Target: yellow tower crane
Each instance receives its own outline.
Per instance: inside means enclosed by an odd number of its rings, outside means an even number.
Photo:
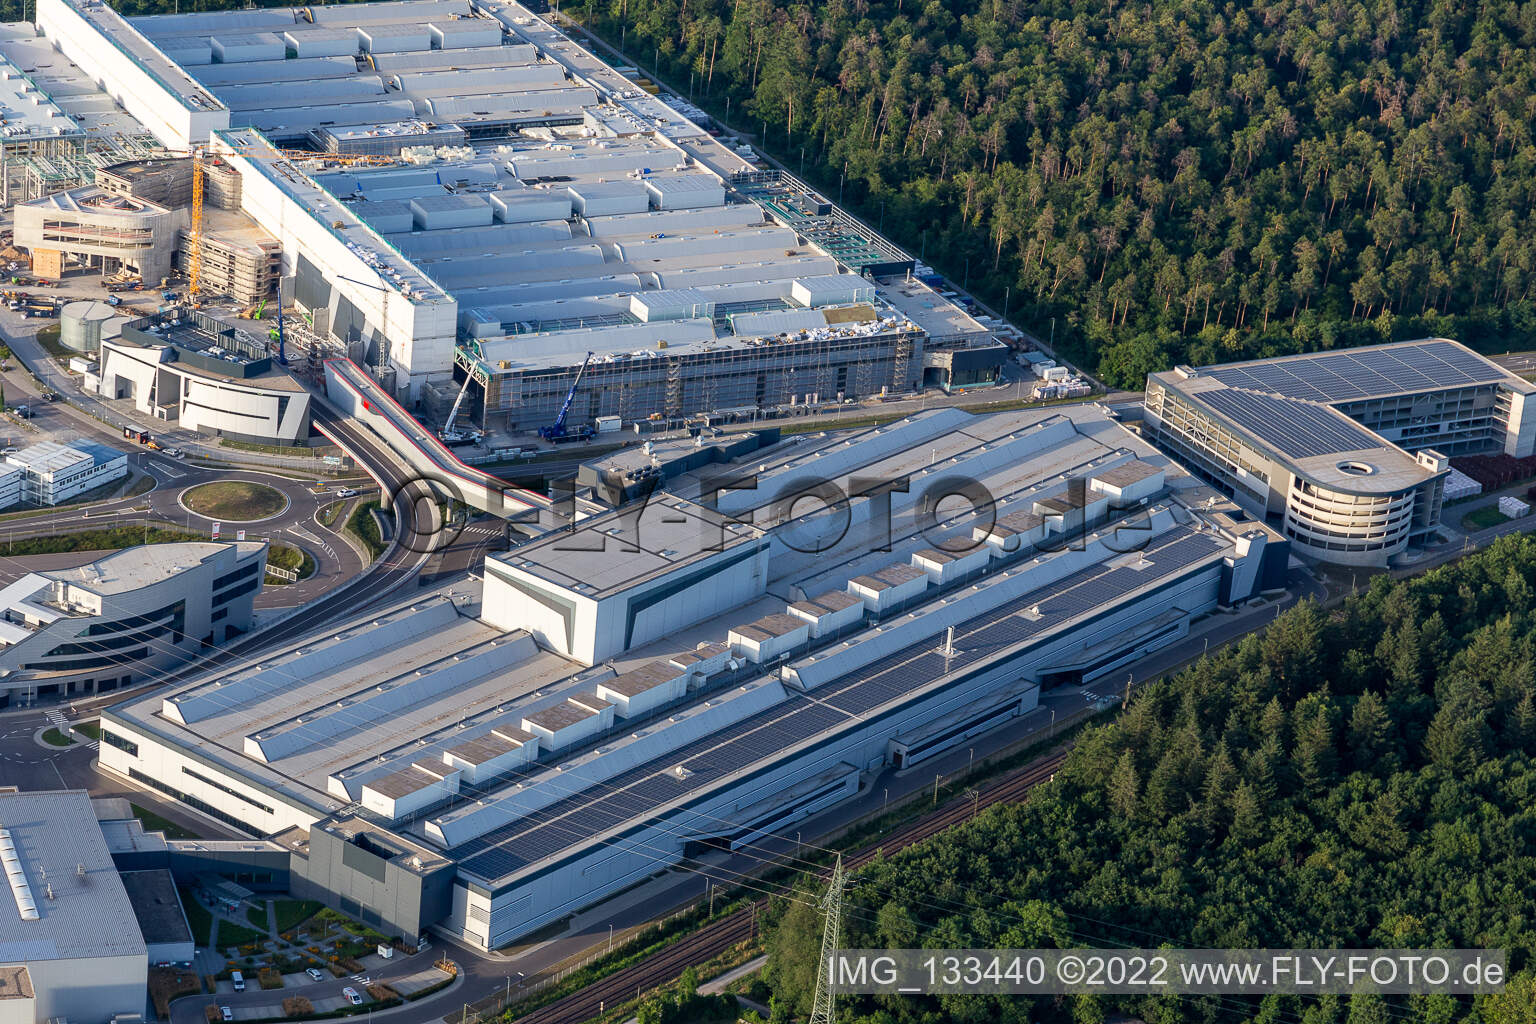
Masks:
[[[196,147],[190,153],[193,168],[192,185],[191,222],[187,233],[188,295],[194,302],[199,292],[203,255],[202,244],[205,167],[210,156],[217,157],[219,153],[209,154],[204,147]],[[221,151],[249,157],[315,160],[344,165],[353,164],[384,165],[398,162],[399,158],[394,156],[318,153],[313,151],[270,148],[236,148]]]

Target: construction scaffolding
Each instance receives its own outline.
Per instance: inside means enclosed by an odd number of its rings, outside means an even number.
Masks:
[[[151,135],[138,136],[115,135],[110,137],[66,138],[51,141],[57,144],[23,153],[15,153],[9,145],[0,150],[0,205],[10,206],[17,202],[39,199],[58,192],[96,183],[98,171],[128,161],[144,159],[162,153],[159,144]]]

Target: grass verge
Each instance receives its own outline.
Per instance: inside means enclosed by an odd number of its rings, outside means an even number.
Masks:
[[[253,926],[264,934],[267,932],[268,918],[266,906],[264,902],[260,905],[247,907],[246,916]]]
[[[189,887],[179,885],[178,890],[183,908],[186,914],[195,945],[201,947],[206,947],[209,942],[212,920],[211,912],[196,900]]]
[[[90,530],[52,536],[9,538],[4,543],[4,553],[9,556],[37,555],[81,551],[119,549],[146,544],[175,543],[205,540],[202,534],[160,528],[118,527],[101,530]]]
[[[167,839],[197,839],[202,837],[196,833],[165,818],[137,804],[130,804],[134,817],[140,821],[145,831],[159,831],[164,833]]]
[[[368,552],[370,562],[379,558],[385,549],[377,526],[370,511],[380,507],[378,501],[369,501],[361,504],[355,509],[349,518],[346,527],[347,532],[351,533]]]
[[[1462,517],[1461,524],[1464,529],[1474,531],[1490,528],[1510,521],[1510,517],[1501,512],[1496,505],[1487,505],[1469,512]]]
[[[57,322],[43,327],[38,331],[36,337],[38,342],[50,356],[56,359],[67,359],[81,354],[63,346],[60,339],[61,327]]]
[[[213,519],[246,522],[261,520],[277,514],[285,508],[288,500],[281,492],[264,484],[239,480],[213,482],[192,487],[182,497],[183,503],[196,513]]]
[[[333,526],[346,504],[345,500],[339,500],[327,504],[318,511],[317,518],[321,525],[329,528]]]
[[[57,728],[50,728],[42,734],[42,739],[50,745],[57,747],[65,747],[72,746],[74,742],[72,739],[65,735]]]
[[[313,575],[317,567],[314,558],[301,549],[292,546],[275,544],[270,546],[268,554],[268,566],[298,572],[298,581],[292,581],[269,575],[267,585],[283,585],[304,580]]]
[[[277,900],[274,908],[278,932],[284,932],[293,929],[324,909],[324,904],[314,900]]]
[[[97,719],[76,723],[71,727],[74,732],[84,736],[91,740],[100,740],[100,721]]]
[[[219,921],[218,930],[218,944],[220,948],[234,947],[262,941],[268,937],[265,929],[259,931],[242,926],[232,922],[226,918]]]

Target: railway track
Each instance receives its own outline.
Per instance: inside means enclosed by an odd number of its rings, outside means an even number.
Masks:
[[[768,899],[762,898],[709,924],[644,959],[574,993],[517,1018],[516,1024],[581,1024],[614,1005],[677,979],[686,967],[701,963],[754,936],[756,917],[766,909]],[[866,864],[882,852],[888,854],[924,840],[975,815],[980,809],[997,804],[1020,802],[1032,788],[1050,779],[1068,755],[1063,750],[1045,756],[1014,772],[976,788],[974,798],[966,794],[952,798],[930,814],[844,856],[845,867],[852,869]]]

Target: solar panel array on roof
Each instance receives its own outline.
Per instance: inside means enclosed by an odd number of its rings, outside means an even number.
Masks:
[[[1431,341],[1420,344],[1322,353],[1283,360],[1201,369],[1200,375],[1220,381],[1232,387],[1254,389],[1289,397],[1330,403],[1374,396],[1495,382],[1506,378],[1504,371],[1471,352],[1449,341]]]
[[[859,715],[1052,627],[1063,619],[1109,603],[1138,588],[1159,583],[1227,549],[1227,543],[1218,537],[1178,526],[1146,553],[1150,565],[1141,569],[1095,564],[956,626],[954,654],[946,658],[927,637],[818,690],[814,701],[792,691],[786,700],[678,750],[612,777],[600,788],[575,790],[554,804],[454,848],[463,871],[490,881],[564,851],[606,830],[644,819],[663,803],[694,793],[743,767],[781,757],[786,749],[840,724],[855,724]],[[1040,605],[1041,616],[1029,619],[1015,614],[1031,605]],[[686,768],[685,778],[674,769]]]
[[[1277,450],[1279,454],[1294,458],[1328,455],[1383,447],[1382,440],[1326,406],[1242,390],[1211,390],[1191,396]]]

